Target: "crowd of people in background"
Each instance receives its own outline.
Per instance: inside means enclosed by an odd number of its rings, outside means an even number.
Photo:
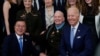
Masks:
[[[32,55],[39,56],[67,56],[65,55],[72,56],[100,56],[99,51],[100,47],[100,0],[0,0],[0,56],[28,56]],[[23,39],[22,40],[22,48],[21,50],[20,43],[20,35]],[[28,42],[25,42],[26,41]]]

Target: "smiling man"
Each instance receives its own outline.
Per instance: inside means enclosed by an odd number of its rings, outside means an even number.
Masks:
[[[53,20],[54,18],[54,24],[53,24],[50,26],[49,27],[45,33],[46,34],[44,34],[46,38],[45,37],[46,41],[47,42],[43,42],[47,44],[43,44],[46,45],[47,55],[50,56],[59,56],[60,52],[59,54],[59,49],[61,37],[61,33],[66,24],[65,21],[64,15],[62,11],[58,10],[56,12],[55,10],[54,16]],[[42,46],[43,46],[43,45],[42,44]]]
[[[74,7],[71,7],[67,9],[67,19],[69,23],[69,26],[67,26],[63,29],[62,33],[63,31],[61,42],[60,48],[60,52],[61,56],[67,56],[65,55],[72,56],[92,56],[93,48],[92,40],[91,33],[90,29],[86,26],[80,23],[79,22],[79,18],[80,16],[79,15],[80,13],[78,8]]]
[[[2,56],[31,56],[29,55],[39,56],[39,52],[37,52],[37,51],[32,45],[32,40],[31,42],[30,37],[24,34],[26,30],[26,24],[24,20],[20,20],[16,21],[14,28],[15,32],[15,33],[12,34],[6,37],[5,37],[3,45],[2,54]]]

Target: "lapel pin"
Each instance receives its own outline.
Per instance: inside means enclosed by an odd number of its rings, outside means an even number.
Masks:
[[[80,30],[77,31],[80,32]]]
[[[27,39],[24,40],[27,41]]]

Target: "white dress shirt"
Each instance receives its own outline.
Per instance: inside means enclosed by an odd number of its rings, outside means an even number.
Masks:
[[[72,26],[71,25],[71,29],[74,28],[75,28],[74,31],[74,37],[76,33],[79,25],[79,21],[74,27]]]
[[[39,10],[39,2],[40,1],[36,0],[37,9]],[[34,0],[33,0],[32,5],[34,8]]]
[[[23,37],[23,35],[21,36],[18,35],[17,33],[16,36],[19,44],[20,42],[19,38],[20,40],[20,37],[24,38]],[[22,41],[23,43],[23,40]]]

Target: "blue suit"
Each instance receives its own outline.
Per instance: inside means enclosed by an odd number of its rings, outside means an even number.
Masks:
[[[63,31],[62,36],[60,48],[60,52],[61,56],[67,56],[65,55],[72,56],[91,56],[93,51],[93,47],[92,40],[91,33],[90,29],[86,26],[82,24],[79,24],[78,28],[75,35],[73,42],[73,48],[71,48],[70,41],[70,34],[71,26],[66,26]]]
[[[2,56],[30,56],[30,54],[33,54],[34,56],[38,56],[39,52],[35,51],[37,50],[32,46],[32,43],[28,36],[24,35],[23,38],[23,49],[21,54],[19,43],[17,38],[15,34],[12,34],[10,35],[6,37],[5,37],[2,50]]]

